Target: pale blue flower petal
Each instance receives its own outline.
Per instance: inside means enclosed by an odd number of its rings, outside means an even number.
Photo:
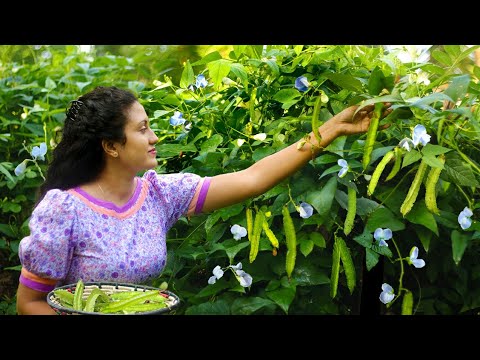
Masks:
[[[247,230],[243,227],[237,224],[236,224],[231,227],[231,232],[234,236],[235,241],[236,240],[239,240],[247,235]]]
[[[236,265],[231,265],[230,267],[234,270],[241,270],[242,268],[242,263],[240,262]]]
[[[26,161],[24,160],[16,167],[14,171],[16,176],[18,176],[24,173],[26,169]]]
[[[418,123],[413,130],[412,141],[414,145],[415,146],[417,146],[420,142],[424,147],[430,140],[430,135],[427,134],[425,126],[419,124]]]
[[[346,160],[344,159],[338,159],[337,162],[337,164],[343,168],[348,167],[348,164]]]
[[[419,250],[418,247],[414,246],[411,250],[410,254],[410,258],[412,261],[416,259],[417,259]]]
[[[305,202],[301,202],[300,204],[299,211],[301,217],[304,218],[309,218],[313,213],[313,207],[309,204]]]
[[[385,241],[385,239],[384,241],[383,239],[379,241],[379,246],[384,246],[388,247],[388,245]]]
[[[387,283],[383,283],[381,287],[383,291],[389,293],[393,293],[393,288]]]
[[[170,119],[170,123],[172,126],[176,126],[181,125],[187,121],[183,118],[183,114],[181,112],[177,111],[175,111],[173,116]]]
[[[383,237],[383,229],[381,228],[377,228],[374,232],[374,238],[377,240],[381,240]]]
[[[466,206],[462,212],[465,216],[469,217],[473,215],[473,214],[472,210],[467,207]]]
[[[212,272],[217,279],[220,279],[224,274],[224,272],[218,264],[213,270]]]
[[[196,81],[195,85],[197,88],[202,87],[200,88],[205,88],[208,84],[206,80],[204,75],[203,74],[199,74],[196,79]]]
[[[416,268],[421,268],[425,266],[425,261],[422,259],[414,259],[413,258],[412,263]]]
[[[403,148],[409,152],[412,148],[413,147],[413,143],[411,139],[407,138],[403,138],[399,143],[399,146]]]
[[[348,168],[344,168],[340,169],[340,170],[338,174],[338,177],[342,178],[343,177],[347,174],[348,170]]]
[[[471,225],[472,224],[472,220],[468,217],[465,217],[465,216],[461,218],[459,216],[459,223],[462,229],[464,230],[468,229]]]
[[[388,240],[392,238],[392,233],[391,229],[387,228],[383,230],[383,238],[384,240]]]
[[[239,277],[239,281],[241,286],[243,287],[247,287],[251,286],[253,279],[250,274],[245,273],[243,276]]]
[[[395,296],[394,294],[393,294],[382,292],[379,298],[382,303],[387,304],[392,301]]]
[[[215,284],[216,280],[217,280],[216,276],[211,276],[208,280],[208,284]]]

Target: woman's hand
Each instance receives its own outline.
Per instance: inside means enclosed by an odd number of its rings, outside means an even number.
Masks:
[[[359,112],[355,114],[356,109],[359,107],[358,105],[350,106],[334,116],[324,124],[336,129],[338,136],[345,135],[349,135],[367,132],[373,114],[374,104],[363,107]],[[383,110],[382,119],[393,111],[390,107],[391,103],[385,103],[385,109]],[[381,129],[387,128],[390,124],[385,124],[378,127]]]

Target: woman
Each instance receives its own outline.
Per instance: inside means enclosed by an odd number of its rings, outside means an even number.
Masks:
[[[158,276],[164,268],[166,259],[166,233],[182,215],[192,215],[228,206],[262,194],[304,166],[317,153],[339,136],[365,132],[369,126],[373,106],[366,107],[353,116],[357,106],[347,108],[320,126],[321,141],[319,145],[312,132],[309,141],[299,150],[296,143],[259,161],[248,168],[241,171],[203,178],[191,173],[159,175],[152,169],[157,165],[155,145],[158,139],[150,127],[148,117],[143,107],[130,92],[114,87],[98,87],[73,102],[67,113],[62,139],[53,152],[53,162],[49,165],[46,181],[40,189],[40,197],[29,222],[30,234],[20,242],[19,253],[22,267],[17,295],[17,314],[55,314],[46,301],[46,294],[57,286],[77,282],[80,278],[84,281],[108,281],[141,283]],[[142,170],[147,170],[141,178],[136,175]]]

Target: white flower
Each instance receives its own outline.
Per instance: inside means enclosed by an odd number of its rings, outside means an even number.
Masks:
[[[257,134],[251,137],[255,140],[262,141],[264,141],[266,139],[267,135],[264,133],[260,133],[258,134]]]
[[[379,298],[382,303],[386,304],[392,301],[395,296],[393,288],[388,284],[387,283],[383,283],[382,286],[382,290],[383,290],[380,295]]]
[[[424,146],[430,141],[431,136],[427,134],[426,129],[423,125],[419,124],[418,123],[413,130],[413,134],[412,139],[413,145],[416,146],[420,143]]]
[[[170,123],[172,126],[176,126],[181,125],[185,123],[186,119],[183,118],[183,114],[181,112],[177,111],[175,111],[173,116],[170,119]]]
[[[387,246],[388,248],[388,243],[387,245],[386,240],[388,240],[392,238],[392,233],[391,229],[387,228],[383,229],[381,228],[377,228],[374,233],[374,238],[379,241],[379,246]]]
[[[230,265],[230,269],[231,268],[234,270],[241,270],[242,268],[242,263],[240,262],[236,265]]]
[[[463,230],[467,229],[471,226],[472,222],[472,221],[470,218],[473,214],[472,210],[467,207],[465,207],[464,210],[462,210],[458,216],[458,222]]]
[[[249,274],[242,270],[235,270],[235,275],[237,279],[242,287],[247,287],[251,286],[253,279]]]
[[[247,230],[243,227],[237,224],[236,224],[231,227],[231,232],[234,236],[235,241],[236,240],[239,240],[247,235]]]
[[[224,272],[218,264],[213,270],[213,272],[212,270],[213,276],[210,277],[208,281],[208,284],[213,284],[224,275]]]
[[[47,147],[45,143],[43,141],[40,145],[40,147],[36,146],[34,146],[31,152],[31,156],[36,160],[37,158],[43,161],[44,159],[45,161],[44,155],[45,155],[47,151]]]
[[[415,266],[417,268],[421,268],[425,266],[425,261],[422,259],[418,259],[418,255],[419,249],[415,246],[411,249],[410,253],[409,262]]]
[[[297,210],[302,218],[309,218],[313,213],[313,207],[309,204],[305,202],[301,202],[299,207],[297,207]]]
[[[342,167],[337,175],[341,178],[345,176],[349,169],[349,167],[347,161],[343,159],[339,159],[337,162],[338,165]]]
[[[26,169],[26,164],[28,160],[24,160],[16,167],[14,171],[16,176],[18,176],[24,173]]]
[[[401,140],[398,145],[399,147],[403,148],[409,152],[414,146],[413,141],[409,138],[405,138]]]

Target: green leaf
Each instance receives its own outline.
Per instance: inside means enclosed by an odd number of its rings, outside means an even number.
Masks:
[[[427,209],[424,201],[416,201],[411,211],[406,215],[406,219],[411,222],[417,224],[424,226],[433,232],[438,236],[439,236],[438,228],[437,223],[433,214]]]
[[[387,208],[383,207],[384,208],[379,208],[374,211],[370,216],[367,221],[365,228],[368,231],[372,233],[378,228],[391,228],[392,232],[396,231],[400,231],[405,229],[405,225],[402,221],[398,220],[397,216]]]
[[[322,215],[326,214],[331,208],[332,204],[335,194],[337,186],[337,181],[336,177],[331,177],[322,189],[318,191],[314,191],[307,194],[306,198],[306,202],[312,205],[319,214]]]
[[[394,80],[393,76],[385,77],[381,69],[377,66],[372,72],[368,80],[368,93],[374,96],[379,94],[383,89],[391,90],[394,84]]]
[[[427,145],[426,146],[422,148],[422,154],[425,156],[434,156],[449,152],[449,151],[453,150],[439,145],[438,145],[427,143]]]
[[[417,151],[412,149],[411,151],[406,153],[403,159],[402,168],[403,168],[421,159],[422,157],[421,153]]]
[[[196,293],[194,297],[200,299],[200,298],[209,297],[213,295],[215,295],[219,293],[223,290],[229,287],[229,283],[226,281],[221,280],[223,281],[217,281],[213,284],[209,284],[204,287],[200,292]]]
[[[357,215],[362,216],[367,215],[374,211],[376,209],[380,207],[380,204],[373,200],[363,197],[359,198],[357,198],[357,206],[356,211]]]
[[[332,265],[330,283],[330,297],[334,299],[337,293],[339,277],[340,265],[340,249],[338,243],[335,241],[334,243],[332,257]]]
[[[283,103],[291,102],[291,101],[300,99],[301,97],[301,93],[296,89],[283,89],[279,91],[273,96],[273,100]]]
[[[424,160],[426,164],[433,168],[439,168],[444,169],[444,165],[443,164],[439,159],[434,156],[424,156],[423,155],[422,160]]]
[[[337,85],[348,90],[359,91],[362,89],[362,83],[356,78],[349,74],[337,73],[323,73],[321,76],[325,77],[333,82]]]
[[[337,163],[338,157],[338,156],[331,154],[324,154],[314,159],[313,162],[314,165],[322,165],[332,163]]]
[[[447,89],[444,92],[444,94],[449,96],[454,102],[458,101],[459,99],[463,100],[467,92],[469,84],[471,79],[469,74],[464,74],[466,75],[461,75],[454,77]]]
[[[230,263],[233,263],[235,257],[238,252],[247,247],[250,245],[249,241],[244,241],[235,245],[233,242],[231,246],[227,247],[225,243],[228,241],[226,241],[224,242],[225,246],[225,250],[228,257],[229,257]],[[236,240],[231,240],[234,241]]]
[[[222,57],[218,51],[214,51],[206,55],[200,60],[193,63],[192,62],[192,66],[196,66],[203,65],[210,63],[210,62],[222,59]]]
[[[296,291],[295,288],[280,288],[275,290],[266,292],[267,297],[274,301],[285,313],[286,314],[288,314],[288,311],[289,307],[293,300],[295,296]]]
[[[477,180],[473,172],[469,166],[468,166],[460,159],[455,158],[451,159],[447,156],[444,168],[446,174],[452,182],[461,186],[470,186],[479,187],[480,185]]]
[[[309,238],[313,243],[315,245],[321,248],[325,248],[326,246],[326,242],[324,236],[319,232],[310,232],[309,234]]]
[[[366,262],[366,266],[368,271],[369,271],[378,263],[379,259],[379,254],[368,248],[366,248],[366,258],[365,256]]]
[[[2,172],[10,181],[15,182],[15,180],[9,172],[3,165],[4,164],[0,163],[0,172]]]
[[[188,88],[188,86],[195,83],[195,79],[194,72],[189,60],[187,60],[181,76],[180,83],[180,87],[183,88]]]
[[[230,308],[228,303],[224,300],[218,300],[214,302],[208,302],[193,306],[189,307],[185,312],[186,315],[230,315]]]
[[[339,136],[327,146],[324,150],[324,151],[328,151],[336,154],[343,158],[344,156],[344,148],[346,141],[346,136]]]
[[[223,59],[219,59],[208,63],[207,67],[209,71],[210,78],[211,78],[214,84],[214,88],[217,92],[223,84],[223,78],[229,75],[231,67],[231,62],[227,60]]]
[[[247,72],[242,64],[237,63],[233,63],[232,65],[231,63],[231,72],[236,76],[241,79],[242,82],[245,87],[248,85],[248,76]]]
[[[329,284],[330,280],[326,272],[327,270],[321,268],[316,264],[309,260],[302,261],[299,259],[296,264],[292,277],[298,286],[309,286]]]
[[[177,156],[182,152],[195,152],[197,151],[196,147],[193,144],[189,143],[185,145],[181,144],[161,144],[156,146],[158,156],[161,158],[165,158]]]
[[[0,224],[0,232],[1,232],[10,237],[15,237],[15,235],[13,231],[11,226],[7,224]]]
[[[381,102],[388,102],[392,103],[401,102],[405,101],[399,96],[397,95],[386,95],[384,96],[376,97],[363,101],[360,106],[356,109],[355,114],[359,112],[360,110],[369,105],[374,104]]]
[[[45,88],[50,91],[56,88],[57,86],[55,82],[49,77],[47,77],[45,83]]]
[[[223,141],[223,137],[219,134],[214,134],[214,135],[204,142],[202,144],[200,148],[200,154],[214,151]]]
[[[256,162],[263,158],[268,156],[274,153],[275,151],[276,150],[269,146],[264,146],[266,147],[260,147],[256,148],[254,152],[252,154],[252,159]]]
[[[461,233],[457,230],[453,230],[451,234],[452,248],[452,256],[455,263],[457,265],[459,264],[467,247],[469,241],[471,237],[471,235],[469,234],[465,234]]]
[[[372,250],[381,255],[387,256],[388,257],[392,257],[393,255],[389,247],[385,246],[379,246],[377,242],[376,242],[372,244],[371,250]]]
[[[444,52],[438,49],[435,49],[431,54],[432,57],[440,63],[444,65],[451,66],[453,63],[450,57]]]
[[[355,241],[366,248],[370,248],[372,246],[373,240],[373,234],[370,232],[365,228],[362,234],[358,235],[352,238],[355,240]]]
[[[300,249],[301,253],[306,257],[312,252],[314,245],[313,241],[309,239],[304,239],[299,241]]]
[[[248,298],[238,298],[232,303],[231,310],[231,315],[249,315],[264,307],[271,306],[276,304],[270,300],[259,297],[250,297]]]
[[[427,253],[428,253],[431,240],[432,236],[433,233],[424,227],[422,226],[414,226],[414,229],[421,242],[424,249]]]

